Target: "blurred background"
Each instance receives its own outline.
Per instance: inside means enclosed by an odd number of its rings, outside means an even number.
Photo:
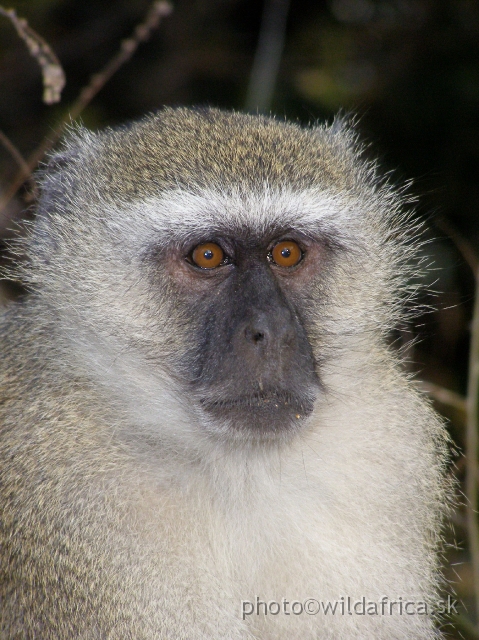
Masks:
[[[418,197],[415,214],[426,222],[424,252],[431,257],[432,269],[424,282],[432,289],[420,302],[436,308],[418,317],[410,330],[402,330],[393,338],[400,347],[417,338],[407,349],[408,363],[447,420],[460,453],[465,449],[465,402],[468,374],[468,356],[477,264],[479,257],[479,3],[475,0],[206,0],[179,0],[140,44],[125,64],[121,65],[108,82],[100,76],[101,89],[81,112],[81,119],[90,129],[120,123],[166,105],[204,105],[270,113],[306,124],[330,119],[340,110],[356,114],[362,139],[369,144],[367,153],[377,158],[396,184],[413,179],[409,193]],[[42,102],[42,72],[8,17],[0,16],[0,199],[0,261],[8,261],[8,243],[15,221],[31,215],[36,191],[28,180],[12,198],[12,185],[19,180],[20,155],[27,160],[42,142],[55,139],[55,128],[67,118],[82,88],[117,55],[123,40],[134,34],[135,26],[144,22],[152,3],[148,0],[17,0],[3,9],[13,8],[52,47],[66,74],[66,85],[60,102],[49,106]],[[454,532],[448,530],[447,573],[460,603],[449,638],[479,638],[465,509],[459,505],[453,519]],[[21,283],[3,281],[0,291],[0,305],[22,292]],[[466,465],[461,453],[455,459],[457,477],[463,483]]]

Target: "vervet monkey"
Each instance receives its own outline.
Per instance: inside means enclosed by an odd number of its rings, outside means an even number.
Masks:
[[[438,547],[446,497],[447,442],[444,427],[402,371],[398,355],[387,345],[390,332],[403,317],[414,256],[414,236],[400,196],[362,156],[354,135],[346,124],[306,128],[264,117],[183,108],[167,109],[130,125],[96,134],[83,129],[72,135],[44,172],[38,215],[27,245],[29,295],[9,308],[1,324],[0,422],[1,426],[1,639],[373,640],[440,638],[433,615],[439,588]]]

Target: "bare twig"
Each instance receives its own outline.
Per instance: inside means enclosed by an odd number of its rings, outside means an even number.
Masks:
[[[23,18],[18,17],[14,9],[6,9],[0,5],[0,15],[9,18],[16,30],[18,34],[25,43],[30,53],[37,61],[42,71],[44,91],[43,96],[43,101],[47,104],[53,104],[60,101],[61,97],[61,92],[65,85],[65,74],[59,61],[52,49],[44,39],[29,26],[27,21]]]
[[[474,274],[478,271],[479,265],[479,261],[475,251],[471,243],[455,228],[456,227],[443,217],[438,217],[435,221],[435,225],[451,239]]]
[[[10,154],[13,158],[19,167],[22,173],[29,176],[28,179],[33,196],[31,197],[35,197],[36,192],[37,188],[35,182],[30,174],[30,170],[28,165],[26,161],[20,152],[10,139],[6,136],[7,135],[0,130],[0,142]]]
[[[92,76],[90,82],[81,92],[79,96],[72,106],[69,113],[69,119],[75,120],[96,95],[118,70],[122,66],[129,61],[141,43],[147,41],[151,36],[152,32],[158,28],[162,18],[167,17],[172,11],[172,6],[165,0],[156,0],[151,6],[143,23],[137,25],[131,37],[122,41],[120,50],[107,64],[100,72]],[[59,138],[66,124],[65,120],[61,129],[55,141]]]
[[[162,18],[168,16],[172,11],[172,6],[165,0],[155,0],[150,7],[144,22],[136,26],[131,37],[122,41],[120,50],[106,65],[101,71],[93,76],[87,86],[82,89],[79,96],[70,109],[68,114],[42,142],[27,160],[27,166],[22,167],[0,201],[0,212],[4,209],[15,195],[24,182],[28,179],[45,155],[58,141],[69,123],[77,118],[90,102],[118,70],[123,65],[131,58],[140,44],[148,40],[153,32],[159,25]]]
[[[476,614],[479,618],[479,528],[477,518],[477,505],[478,489],[477,485],[478,465],[477,455],[478,451],[478,413],[479,391],[479,271],[476,271],[476,285],[474,311],[471,328],[471,338],[466,406],[466,495],[467,499],[466,506],[467,524],[469,544],[473,573]]]
[[[257,49],[255,54],[246,101],[246,110],[265,112],[270,108],[284,46],[286,24],[290,0],[266,0],[264,10]]]
[[[0,130],[0,142],[10,154],[13,158],[22,171],[26,173],[30,170],[27,163],[17,148],[6,135]]]
[[[466,399],[461,395],[434,383],[423,381],[417,381],[416,386],[432,398],[440,403],[451,407],[462,412],[466,412]]]
[[[441,218],[436,221],[436,225],[440,228],[450,237],[473,272],[475,279],[475,295],[473,317],[471,323],[471,332],[466,405],[466,447],[465,456],[466,466],[465,481],[467,530],[473,577],[476,617],[479,621],[479,528],[477,517],[478,499],[478,487],[477,480],[479,472],[478,457],[478,451],[479,373],[479,261],[475,251],[470,242],[446,219]],[[479,636],[479,623],[478,621],[476,629]]]

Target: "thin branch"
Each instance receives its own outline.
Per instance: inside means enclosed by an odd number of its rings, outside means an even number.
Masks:
[[[284,47],[286,25],[289,8],[290,0],[266,0],[264,9],[259,38],[250,78],[246,101],[246,110],[265,112],[270,108]]]
[[[479,261],[475,251],[471,243],[455,228],[456,227],[443,217],[438,217],[434,224],[450,238],[453,242],[470,268],[474,275],[477,273],[479,266]]]
[[[68,114],[57,126],[49,136],[45,137],[43,141],[27,160],[27,166],[22,167],[0,201],[0,212],[4,209],[15,195],[24,182],[28,179],[49,150],[58,142],[67,126],[71,121],[76,119],[123,64],[130,60],[140,44],[148,40],[153,32],[159,25],[162,18],[168,16],[172,11],[172,6],[165,0],[155,0],[150,7],[144,22],[136,26],[131,37],[122,41],[120,50],[106,65],[99,73],[93,75],[88,85],[82,89],[79,96],[71,107]]]
[[[0,130],[0,142],[10,154],[13,158],[19,167],[21,172],[26,175],[30,174],[30,170],[28,165],[26,161],[20,152],[10,139],[6,135],[5,133]],[[29,175],[28,180],[31,189],[33,194],[36,194],[37,188],[36,184],[31,175]]]
[[[466,405],[466,449],[465,453],[466,465],[465,482],[467,530],[473,577],[477,629],[479,633],[479,526],[477,517],[478,499],[478,487],[477,480],[479,471],[478,458],[478,450],[479,375],[479,261],[472,245],[451,223],[443,218],[436,220],[436,225],[440,228],[450,237],[473,272],[475,279],[475,293],[473,317],[471,324],[471,332]]]
[[[478,489],[477,485],[478,465],[477,455],[478,451],[478,414],[479,392],[479,271],[476,271],[476,285],[474,311],[471,328],[471,338],[466,405],[466,505],[467,527],[473,574],[476,615],[479,619],[479,529],[477,517],[477,507]]]
[[[17,148],[6,135],[0,129],[0,142],[10,154],[23,172],[27,173],[29,170],[28,164],[20,152]]]
[[[14,9],[6,9],[0,5],[0,15],[7,17],[11,21],[20,37],[25,43],[31,55],[37,60],[42,72],[44,92],[43,95],[43,101],[47,104],[53,104],[59,102],[61,98],[61,92],[65,85],[65,74],[59,60],[52,49],[44,39],[30,27],[27,21],[23,18],[19,18]]]
[[[166,0],[156,0],[151,6],[147,14],[144,22],[136,26],[131,37],[122,41],[120,50],[107,64],[100,72],[92,76],[89,84],[81,91],[79,96],[70,109],[69,120],[75,120],[96,95],[118,70],[122,66],[129,61],[141,43],[146,41],[150,38],[153,31],[157,29],[162,19],[170,15],[172,11],[172,6]],[[58,140],[66,124],[64,120],[63,126],[56,138],[55,142]]]
[[[461,395],[443,387],[427,381],[416,381],[416,385],[419,389],[427,394],[432,398],[442,404],[448,406],[465,413],[466,411],[466,399]]]

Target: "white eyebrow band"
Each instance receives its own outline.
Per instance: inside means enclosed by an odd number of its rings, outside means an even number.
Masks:
[[[161,238],[170,245],[175,244],[181,246],[192,237],[211,237],[212,228],[219,234],[227,232],[250,231],[257,237],[276,231],[296,231],[311,237],[332,238],[334,244],[348,248],[350,238],[354,235],[354,247],[357,247],[361,232],[361,214],[357,211],[364,205],[355,199],[330,193],[319,188],[298,192],[289,189],[275,190],[265,184],[264,189],[246,193],[239,189],[232,191],[223,191],[212,189],[190,191],[182,190],[168,191],[134,205],[123,205],[139,220],[135,230],[143,236],[142,244],[149,244],[155,238]],[[108,224],[116,225],[112,216]]]

